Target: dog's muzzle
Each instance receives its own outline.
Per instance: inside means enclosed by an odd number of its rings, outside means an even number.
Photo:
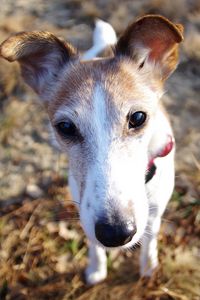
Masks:
[[[95,225],[95,234],[98,241],[102,244],[107,247],[115,247],[122,246],[126,244],[131,241],[132,237],[135,235],[136,231],[136,227],[134,223],[135,222],[124,223],[126,222],[115,224],[110,224],[103,219],[103,220],[98,221]]]

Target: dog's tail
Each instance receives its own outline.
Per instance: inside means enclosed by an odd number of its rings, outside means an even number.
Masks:
[[[110,24],[99,19],[97,19],[95,23],[95,28],[93,32],[93,46],[87,51],[83,54],[82,59],[84,60],[88,60],[97,57],[97,55],[107,48],[116,44],[117,40],[117,37],[115,32],[113,28]]]

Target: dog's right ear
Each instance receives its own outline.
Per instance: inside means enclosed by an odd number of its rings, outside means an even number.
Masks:
[[[65,66],[70,62],[77,58],[77,51],[69,44],[62,41],[49,32],[23,32],[12,36],[3,42],[0,47],[0,55],[6,59],[11,62],[18,61],[21,67],[22,75],[27,83],[44,99],[48,97],[47,95],[50,90],[52,85],[57,79]]]
[[[145,15],[132,24],[126,29],[124,33],[120,38],[116,46],[115,51],[116,55],[129,57],[132,60],[141,68],[146,65],[150,65],[151,74],[153,75],[155,71],[157,71],[157,75],[162,82],[174,71],[178,62],[178,45],[183,39],[183,26],[180,24],[174,24],[164,17],[157,15]],[[155,65],[158,68],[154,68]]]

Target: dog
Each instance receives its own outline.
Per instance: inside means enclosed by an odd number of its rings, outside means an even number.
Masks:
[[[0,48],[0,56],[11,62],[18,61],[21,67],[22,75],[26,82],[39,96],[47,112],[56,140],[62,150],[66,152],[69,158],[69,183],[73,198],[79,210],[81,224],[89,240],[89,264],[86,270],[86,280],[89,285],[95,284],[105,279],[107,275],[106,260],[106,250],[117,247],[128,248],[141,243],[140,268],[141,276],[150,276],[158,264],[157,237],[163,213],[174,189],[174,160],[175,144],[173,132],[169,120],[160,100],[163,94],[164,82],[176,68],[178,60],[178,45],[183,39],[183,26],[179,24],[174,24],[164,17],[157,15],[145,15],[131,24],[120,37],[113,49],[112,55],[106,58],[86,59],[81,59],[76,49],[70,44],[61,40],[48,32],[24,32],[13,35],[3,42]]]

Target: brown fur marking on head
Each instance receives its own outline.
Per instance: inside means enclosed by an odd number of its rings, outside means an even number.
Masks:
[[[113,125],[121,126],[121,121],[124,125],[123,136],[127,135],[127,124],[124,124],[125,121],[130,109],[133,106],[135,110],[148,110],[150,114],[153,110],[156,102],[149,105],[149,100],[146,94],[146,89],[150,89],[156,93],[161,93],[162,86],[158,84],[150,74],[143,73],[142,70],[138,72],[137,65],[125,58],[110,58],[112,59],[89,61],[75,64],[70,67],[70,69],[66,69],[61,78],[52,99],[54,101],[49,101],[48,112],[51,120],[55,121],[55,115],[57,111],[64,115],[66,111],[70,112],[70,117],[75,120],[78,119],[84,132],[85,121],[84,123],[83,119],[88,121],[88,117],[83,117],[85,111],[93,112],[93,93],[96,86],[100,86],[105,99],[109,123],[107,126],[108,132]],[[142,129],[140,132],[136,132],[135,134],[142,134]]]

